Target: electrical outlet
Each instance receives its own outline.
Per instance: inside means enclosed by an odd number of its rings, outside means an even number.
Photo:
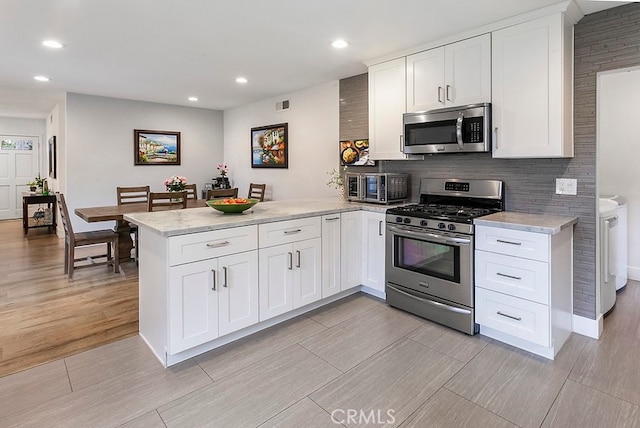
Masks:
[[[556,178],[556,194],[573,195],[577,195],[577,179],[570,179]]]

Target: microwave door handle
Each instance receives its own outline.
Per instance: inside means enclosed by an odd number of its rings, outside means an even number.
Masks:
[[[461,150],[463,149],[462,129],[462,125],[464,117],[464,116],[463,112],[459,112],[459,114],[456,123],[456,137],[458,145]]]

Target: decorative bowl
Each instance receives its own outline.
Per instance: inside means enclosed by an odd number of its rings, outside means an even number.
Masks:
[[[241,213],[246,210],[252,207],[260,201],[257,199],[231,198],[220,198],[206,201],[206,204],[210,207],[224,213]],[[246,203],[237,202],[242,200],[247,201]]]

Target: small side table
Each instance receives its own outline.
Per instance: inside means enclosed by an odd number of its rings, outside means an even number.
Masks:
[[[25,192],[23,195],[23,224],[24,234],[27,235],[29,228],[48,227],[48,232],[56,233],[57,224],[56,215],[57,208],[56,195],[38,195]],[[37,220],[29,215],[28,208],[29,205],[35,205],[38,204],[46,204],[51,213],[51,220],[45,222],[45,218]]]

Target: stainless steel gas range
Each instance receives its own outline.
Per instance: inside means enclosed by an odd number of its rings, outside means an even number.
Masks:
[[[388,304],[472,335],[478,332],[474,311],[474,232],[473,219],[485,215],[504,210],[503,181],[488,180],[431,179],[425,178],[420,181],[420,203],[392,208],[386,211],[386,300]]]

